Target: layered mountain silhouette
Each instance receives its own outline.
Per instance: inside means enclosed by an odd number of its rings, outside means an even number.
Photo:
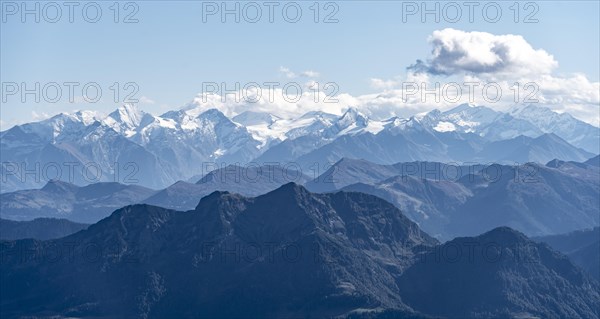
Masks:
[[[416,310],[426,312],[432,315],[453,318],[598,318],[598,307],[600,300],[598,283],[577,267],[565,256],[552,250],[547,245],[534,243],[522,234],[507,227],[500,227],[476,237],[462,237],[433,248],[422,255],[420,259],[402,274],[398,281],[403,299]]]
[[[471,174],[480,170],[486,166],[482,165],[459,165],[455,163],[448,164],[437,162],[426,162],[420,161],[396,163],[387,165],[375,163],[360,159],[344,158],[334,164],[319,176],[305,184],[308,189],[315,192],[325,192],[337,190],[356,183],[373,184],[395,176],[410,176],[423,179],[448,180],[457,180],[468,174]]]
[[[477,154],[474,158],[489,161],[502,163],[513,162],[522,163],[531,162],[544,163],[557,158],[580,162],[584,161],[590,158],[593,154],[577,148],[567,142],[558,136],[552,133],[547,133],[535,138],[524,136],[519,136],[512,139],[493,142],[484,146],[481,152]]]
[[[0,219],[0,240],[11,240],[24,239],[28,238],[42,240],[54,239],[64,237],[70,235],[86,228],[90,225],[77,223],[64,219],[44,218],[38,218],[31,221],[16,221]]]
[[[33,315],[135,317],[233,317],[329,316],[345,314],[357,309],[391,308],[412,314],[409,307],[402,303],[394,277],[409,266],[416,252],[437,243],[390,204],[374,196],[356,193],[314,194],[291,182],[268,194],[253,198],[225,192],[215,192],[203,198],[193,211],[179,212],[147,205],[136,205],[123,208],[86,230],[58,240],[43,242],[29,240],[2,242],[4,261],[1,266],[2,305],[2,317]],[[15,251],[34,249],[43,255],[50,247],[60,247],[71,246],[73,258],[34,258],[22,260]],[[87,254],[90,247],[96,248],[99,254],[94,257]]]
[[[205,196],[215,191],[226,191],[240,194],[248,196],[255,196],[267,193],[283,185],[291,182],[303,184],[309,180],[297,167],[290,166],[270,165],[264,165],[260,166],[256,164],[252,165],[244,166],[231,165],[211,171],[194,184],[183,182],[179,182],[165,189],[160,191],[142,202],[172,209],[185,210],[192,209],[196,206],[198,198]]]
[[[73,184],[56,180],[52,180],[40,189],[15,191],[17,192],[0,194],[0,217],[8,219],[25,221],[41,217],[66,218],[72,221],[83,223],[93,223],[105,217],[116,209],[135,203],[147,198],[157,191],[136,185],[127,185],[109,182],[105,183],[96,183],[81,187]]]
[[[533,239],[537,241],[546,243],[556,250],[561,252],[566,255],[576,264],[586,271],[593,277],[600,280],[600,228],[596,227],[592,229],[576,231],[564,234],[539,237]]]
[[[594,166],[600,167],[600,155],[599,155],[592,158],[591,158],[585,162],[586,164]]]
[[[201,199],[194,210],[183,212],[147,205],[126,206],[85,230],[61,239],[46,241],[25,240],[1,242],[0,285],[2,296],[0,313],[4,319],[24,316],[181,318],[188,317],[321,317],[341,316],[411,318],[428,316],[467,317],[493,317],[525,314],[547,317],[597,318],[598,283],[588,277],[564,256],[545,245],[538,245],[519,233],[507,228],[499,228],[478,237],[457,239],[442,246],[389,203],[372,195],[347,192],[315,194],[294,183],[289,183],[267,194],[252,198],[226,192],[215,192]],[[457,262],[449,257],[435,258],[436,251],[450,247],[474,248],[474,257]],[[487,259],[483,260],[480,254],[485,249]]]
[[[194,209],[199,199],[215,191],[227,191],[248,196],[255,196],[269,192],[289,182],[304,183],[309,190],[315,192],[332,192],[340,189],[371,194],[391,202],[428,233],[439,239],[446,240],[459,236],[473,236],[496,227],[507,225],[530,236],[560,234],[600,224],[598,194],[600,190],[600,168],[585,163],[554,160],[545,165],[530,163],[516,166],[500,165],[462,165],[431,162],[413,162],[385,165],[372,163],[364,160],[342,159],[312,181],[295,167],[273,166],[226,166],[208,173],[196,183],[178,182],[162,190],[154,191],[136,186],[113,183],[103,183],[82,187],[55,181],[40,190],[19,191],[0,195],[1,203],[0,217],[15,220],[29,220],[39,217],[66,218],[77,222],[93,223],[107,216],[117,208],[130,204],[143,203],[178,210]]]
[[[559,234],[598,225],[600,221],[598,195],[600,191],[600,171],[598,167],[583,163],[552,161],[547,165],[529,164],[516,166],[498,165],[484,165],[463,166],[424,162],[406,163],[384,166],[358,160],[343,160],[318,178],[306,184],[309,189],[316,191],[332,191],[338,189],[369,193],[391,202],[425,230],[436,237],[447,240],[458,236],[475,235],[492,228],[507,225],[532,236]]]
[[[116,209],[128,205],[140,203],[145,203],[172,209],[183,210],[194,209],[199,199],[215,191],[227,191],[249,196],[255,196],[266,193],[290,182],[302,184],[310,179],[292,166],[265,165],[261,166],[240,166],[230,165],[218,168],[208,173],[195,184],[180,181],[164,189],[157,191],[134,185],[126,185],[118,183],[97,183],[82,187],[72,184],[55,180],[49,182],[42,188],[38,190],[23,190],[10,193],[0,194],[0,217],[14,220],[29,220],[40,217],[66,218],[75,221],[87,223],[94,223],[107,216]]]

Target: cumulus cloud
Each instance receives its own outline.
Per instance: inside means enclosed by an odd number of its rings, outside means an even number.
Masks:
[[[505,35],[496,35],[485,32],[467,32],[450,28],[436,31],[427,39],[433,47],[431,55],[426,61],[418,60],[412,65],[408,69],[417,73],[427,73],[435,75],[447,75],[460,73],[475,74],[518,75],[537,74],[549,74],[558,66],[558,62],[549,53],[542,49],[534,49],[522,36],[509,34]]]
[[[583,74],[553,74],[559,64],[552,55],[542,49],[534,49],[522,36],[509,34],[503,35],[496,35],[484,32],[469,32],[453,29],[435,30],[428,39],[432,47],[431,56],[417,61],[406,69],[416,77],[423,76],[433,77],[419,82],[430,83],[450,77],[465,82],[476,82],[482,85],[493,82],[502,87],[503,97],[492,105],[499,109],[505,109],[517,103],[528,103],[524,99],[532,98],[538,103],[559,112],[568,112],[579,119],[597,126],[600,122],[600,82],[592,82]],[[520,87],[517,102],[514,98],[516,81]],[[484,105],[491,105],[488,101],[479,99],[476,103]],[[525,90],[527,83],[534,84]]]

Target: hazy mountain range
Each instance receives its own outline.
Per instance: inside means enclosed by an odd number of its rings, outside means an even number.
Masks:
[[[342,190],[365,192],[378,196],[394,204],[427,232],[439,238],[450,239],[459,236],[474,235],[494,227],[506,225],[532,236],[558,234],[600,225],[600,202],[597,197],[600,192],[600,167],[582,163],[563,163],[557,166],[555,160],[547,165],[531,164],[520,166],[497,165],[480,167],[462,167],[462,175],[455,175],[452,170],[439,163],[421,163],[429,170],[412,173],[403,172],[401,168],[407,164],[391,166],[399,169],[389,175],[371,179],[360,176],[348,176],[346,172],[354,172],[371,168],[377,172],[377,165],[370,163],[348,160],[343,163],[344,169],[332,169],[336,172],[326,178],[345,182],[339,184]],[[319,190],[323,183],[314,184],[308,183],[309,189]]]
[[[139,203],[146,203],[172,209],[186,210],[193,209],[201,198],[215,191],[228,191],[248,196],[257,196],[268,192],[290,182],[302,184],[310,179],[298,171],[275,166],[259,166],[251,167],[227,166],[211,172],[195,183],[177,182],[164,189],[158,191],[135,185],[128,185],[111,182],[98,183],[82,186],[56,180],[49,181],[42,189],[22,190],[8,193],[0,194],[0,217],[12,220],[25,221],[41,217],[66,218],[73,221],[85,223],[94,223],[106,217],[116,210],[124,206]]]
[[[344,192],[315,194],[296,184],[289,183],[267,194],[251,198],[225,192],[215,192],[203,198],[193,210],[181,212],[148,205],[126,206],[85,230],[64,238],[48,241],[26,240],[0,242],[3,259],[0,264],[1,314],[2,318],[17,318],[22,316],[179,318],[184,317],[328,317],[332,316],[414,318],[436,317],[465,318],[598,318],[599,283],[576,266],[565,256],[509,228],[497,228],[476,237],[462,237],[442,245],[424,232],[391,204],[377,197],[361,193]]]
[[[565,234],[554,235],[541,237],[535,237],[534,240],[547,243],[556,250],[561,252],[566,255],[576,264],[586,271],[592,276],[600,281],[600,227],[576,231]]]
[[[57,115],[44,121],[19,125],[0,133],[0,150],[2,154],[2,192],[41,187],[51,178],[82,185],[99,182],[117,182],[159,189],[195,176],[202,176],[222,165],[243,165],[254,161],[263,166],[273,162],[283,164],[293,163],[307,175],[315,171],[322,172],[342,158],[358,158],[381,164],[414,161],[504,163],[536,161],[543,164],[553,159],[582,162],[599,153],[600,136],[599,129],[565,114],[559,114],[542,107],[533,105],[516,107],[507,112],[499,112],[486,107],[464,104],[445,112],[436,110],[406,118],[372,119],[351,108],[340,116],[319,112],[310,112],[298,118],[285,119],[266,113],[248,111],[229,118],[216,109],[202,111],[192,104],[180,110],[167,112],[159,116],[148,114],[131,105],[124,105],[104,118],[87,111]]]
[[[24,190],[8,193],[0,194],[0,217],[14,220],[29,220],[41,217],[66,218],[72,221],[87,223],[93,223],[107,216],[113,211],[127,205],[136,203],[151,196],[156,191],[136,185],[127,185],[116,183],[97,183],[84,186],[80,186],[56,180],[51,180],[42,189]]]
[[[42,240],[61,238],[87,228],[90,225],[77,223],[65,219],[43,218],[39,218],[31,221],[16,221],[0,219],[0,240],[9,240],[26,239],[28,238]]]
[[[12,220],[29,220],[40,217],[63,218],[84,223],[94,223],[107,216],[120,207],[138,203],[144,203],[177,210],[192,210],[201,198],[215,191],[227,191],[248,196],[262,195],[290,182],[306,185],[309,190],[322,193],[343,190],[367,193],[377,196],[393,204],[424,230],[438,239],[447,240],[459,236],[471,236],[499,226],[509,226],[529,236],[539,236],[559,234],[600,225],[600,202],[597,197],[600,192],[600,167],[593,158],[583,163],[554,160],[544,165],[532,163],[518,166],[502,165],[455,165],[432,162],[412,162],[387,165],[372,163],[364,160],[342,159],[320,175],[313,179],[293,169],[276,166],[227,166],[207,174],[196,183],[178,182],[162,190],[153,190],[138,186],[113,183],[98,183],[82,187],[59,181],[52,181],[39,190],[23,190],[0,195],[0,217]]]
[[[484,318],[599,318],[600,300],[600,149],[599,129],[567,115],[534,105],[516,107],[504,113],[482,106],[464,104],[445,112],[436,110],[406,118],[373,119],[350,107],[342,116],[313,111],[296,118],[281,118],[271,114],[249,111],[229,117],[215,109],[204,111],[192,104],[156,117],[128,104],[103,117],[86,111],[58,115],[44,121],[19,125],[0,133],[2,186],[0,190],[0,318],[46,317],[141,318],[219,317]]]

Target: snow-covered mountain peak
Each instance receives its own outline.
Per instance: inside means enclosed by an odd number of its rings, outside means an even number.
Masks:
[[[277,126],[284,136],[284,139],[293,139],[301,136],[319,134],[333,126],[335,122],[339,119],[339,116],[321,111],[311,111],[304,114],[300,117],[296,119],[288,119],[284,121],[278,121]]]
[[[44,132],[48,129],[52,130],[52,135],[55,140],[60,136],[61,136],[78,134],[88,126],[93,124],[99,120],[99,113],[91,111],[77,111],[73,113],[61,113],[50,118],[37,123],[31,123],[30,130],[38,133]]]
[[[569,114],[567,113],[560,113],[553,111],[546,107],[530,104],[520,105],[515,106],[508,111],[509,114],[517,118],[525,119],[530,121],[536,124],[549,124],[552,122],[558,122],[562,121],[565,122],[578,121]]]
[[[341,131],[350,127],[366,127],[369,121],[368,117],[361,113],[355,108],[349,107],[346,111],[336,122],[336,125]]]
[[[223,124],[234,127],[242,127],[242,125],[233,122],[220,111],[216,109],[209,109],[199,113],[197,109],[184,109],[186,108],[175,111],[170,111],[163,114],[155,120],[153,125],[168,129],[188,131],[205,130],[209,127],[214,127],[220,124]]]
[[[140,122],[145,113],[139,109],[135,104],[124,104],[117,109],[108,116],[124,123],[130,123],[134,125],[139,125]]]
[[[75,112],[70,115],[73,118],[77,121],[79,121],[85,125],[90,125],[96,121],[100,121],[102,117],[100,113],[93,111],[85,110],[81,110]]]
[[[312,119],[314,118],[323,119],[327,121],[332,121],[338,118],[339,116],[321,111],[309,111],[297,119]]]
[[[442,113],[446,114],[450,114],[464,112],[470,112],[474,111],[471,109],[477,109],[479,106],[473,103],[469,102],[470,103],[465,103],[455,106],[455,107],[444,112]]]
[[[439,117],[439,121],[450,123],[456,127],[460,127],[463,132],[474,132],[494,122],[502,113],[496,111],[490,108],[483,106],[479,106],[472,104],[466,103],[444,112]]]
[[[349,107],[344,114],[334,121],[332,126],[327,129],[326,136],[330,138],[335,136],[348,135],[354,135],[367,132],[369,133],[376,134],[383,130],[388,122],[373,120],[357,110],[357,108]]]
[[[396,126],[396,130],[416,130],[420,131],[425,130],[426,126],[428,126],[430,122],[429,117],[428,119],[427,115],[423,116],[419,116],[415,115],[407,119],[398,121],[398,125]]]
[[[116,131],[122,134],[126,137],[131,137],[136,133],[142,122],[147,113],[140,110],[138,108],[135,104],[124,104],[108,115],[102,122],[112,128]]]
[[[482,116],[488,115],[491,117],[495,117],[500,113],[490,108],[485,106],[481,106],[470,103],[466,103],[457,106],[449,110],[442,113],[443,115],[447,116],[455,114],[460,114],[464,116],[473,116],[471,117],[477,116],[481,117]]]
[[[232,118],[234,122],[241,124],[245,126],[264,125],[268,126],[272,124],[281,119],[281,118],[275,115],[268,113],[259,112],[251,111],[246,111]]]
[[[222,112],[215,108],[211,108],[199,114],[197,117],[198,118],[202,120],[210,121],[215,122],[231,122],[231,120],[222,113]],[[186,112],[186,114],[193,115],[191,114]]]
[[[567,114],[559,114],[547,108],[531,105],[515,107],[509,112],[498,112],[488,107],[464,104],[447,111],[433,110],[405,118],[393,116],[385,120],[372,119],[350,106],[341,116],[318,111],[310,111],[298,117],[281,118],[270,113],[248,110],[232,118],[220,110],[199,105],[168,112],[158,116],[140,111],[133,105],[123,105],[102,119],[94,112],[81,111],[69,114],[63,113],[42,121],[20,125],[0,133],[3,154],[11,154],[16,162],[43,156],[48,159],[57,158],[62,161],[70,161],[75,158],[82,162],[97,161],[108,169],[113,162],[125,157],[161,174],[155,183],[185,179],[204,172],[201,163],[207,162],[228,163],[245,163],[257,159],[314,162],[326,157],[334,161],[339,155],[356,156],[346,151],[358,149],[362,154],[381,152],[371,158],[388,161],[425,159],[444,160],[445,149],[451,149],[467,159],[489,143],[505,141],[507,145],[512,144],[534,147],[539,156],[523,155],[527,160],[545,161],[549,157],[578,159],[598,153],[600,129],[575,119]],[[489,151],[486,158],[502,158],[513,155]],[[518,136],[534,139],[540,137],[535,144],[519,143]],[[462,145],[463,141],[470,141],[463,150],[453,145]],[[552,133],[556,135],[540,136],[545,133]],[[385,150],[395,145],[393,151]],[[585,149],[587,153],[582,152],[576,148]],[[572,149],[566,142],[577,147]]]
[[[81,110],[70,113],[63,112],[56,115],[43,121],[39,122],[43,124],[58,125],[60,126],[65,125],[69,125],[66,123],[76,123],[81,124],[85,126],[89,125],[101,119],[101,116],[98,112]]]
[[[425,114],[423,115],[432,118],[436,118],[436,119],[441,117],[443,113],[438,109],[435,109],[428,112]]]
[[[348,107],[348,108],[340,118],[340,121],[352,120],[355,121],[364,121],[368,119],[368,117],[359,111],[357,108],[353,107]]]
[[[407,122],[408,120],[408,119],[395,116],[383,121],[385,123],[385,127],[388,128],[394,127],[398,127]]]
[[[575,118],[567,113],[559,113],[543,106],[532,104],[526,105],[517,105],[507,112],[513,117],[530,123],[540,131],[546,133],[553,133],[578,147],[580,147],[592,152],[596,153],[600,151],[600,146],[597,140],[600,136],[600,129]]]

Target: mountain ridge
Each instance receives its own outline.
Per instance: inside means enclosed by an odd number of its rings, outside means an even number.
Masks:
[[[564,256],[507,227],[496,228],[476,237],[464,237],[442,244],[424,232],[391,204],[375,196],[352,192],[316,194],[295,183],[287,183],[275,190],[257,197],[246,197],[228,192],[216,191],[202,198],[194,210],[181,212],[144,204],[126,206],[85,230],[60,239],[45,241],[26,240],[0,241],[0,248],[4,257],[0,265],[0,288],[3,296],[0,314],[7,318],[29,316],[102,317],[128,316],[151,318],[178,317],[324,317],[339,316],[415,318],[432,316],[486,318],[524,313],[552,318],[565,317],[597,318],[591,308],[599,301],[598,282],[591,280]],[[32,250],[41,253],[50,248],[71,249],[70,258],[39,258],[34,255],[24,259],[14,252]],[[435,258],[435,254],[449,246],[475,249],[476,255],[465,254],[466,259]],[[482,260],[481,247],[486,247],[493,242],[495,250],[484,256],[502,257],[494,261]],[[456,286],[430,280],[440,276],[463,282]],[[84,252],[92,246],[104,252],[92,260]],[[461,303],[455,289],[463,289],[472,299]],[[434,299],[419,297],[424,289],[439,296]],[[532,291],[545,291],[544,299],[534,295]],[[447,308],[457,302],[465,307]]]
[[[297,163],[304,171],[318,165],[320,170],[344,157],[358,157],[382,164],[390,164],[402,161],[447,161],[515,162],[534,161],[545,163],[555,158],[566,161],[581,161],[600,151],[591,146],[600,142],[599,129],[568,116],[555,113],[538,106],[528,106],[517,112],[500,112],[484,106],[461,105],[444,112],[436,110],[407,118],[393,117],[381,120],[370,118],[351,106],[340,116],[319,112],[310,112],[298,117],[285,119],[266,113],[248,111],[229,118],[216,108],[206,109],[194,105],[157,116],[141,111],[134,105],[125,104],[105,117],[88,111],[57,115],[46,120],[15,126],[0,133],[0,149],[3,154],[2,173],[8,176],[2,192],[42,186],[49,178],[47,171],[49,167],[60,170],[56,177],[65,180],[69,178],[79,185],[100,181],[115,181],[123,183],[139,183],[150,188],[163,188],[178,181],[203,174],[204,164],[243,165],[249,163]],[[37,178],[27,178],[26,171],[37,165],[42,166]],[[62,167],[60,163],[76,163],[75,176],[67,177],[68,167]],[[99,180],[89,181],[89,163],[93,163]],[[556,131],[538,128],[543,124],[552,124]],[[544,122],[530,114],[548,117]],[[579,133],[568,134],[568,127]]]

